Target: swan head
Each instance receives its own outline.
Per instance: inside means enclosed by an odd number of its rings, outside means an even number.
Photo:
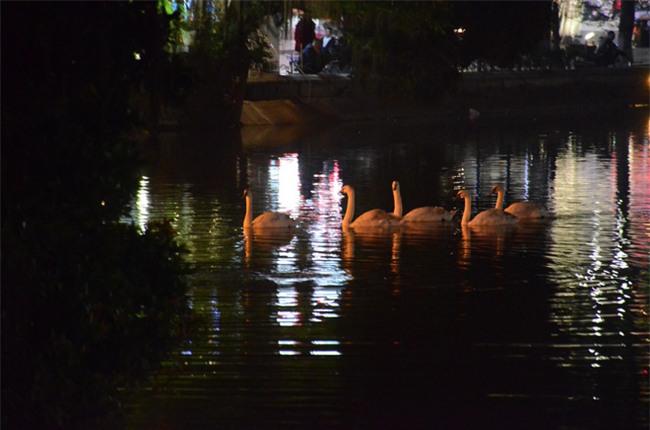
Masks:
[[[497,194],[504,191],[503,187],[499,184],[495,184],[492,189],[490,194]]]
[[[244,199],[249,196],[250,196],[252,197],[252,193],[249,188],[245,188],[243,192],[242,199]]]
[[[342,193],[348,195],[349,195],[354,192],[354,190],[352,186],[348,185],[344,185],[341,190]]]
[[[400,186],[398,181],[393,181],[392,184],[392,190],[395,191],[400,189]]]
[[[469,197],[469,195],[466,190],[459,190],[457,194],[455,199],[458,200],[465,199]]]

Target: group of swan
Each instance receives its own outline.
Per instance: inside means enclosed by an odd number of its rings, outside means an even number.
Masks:
[[[457,212],[457,210],[448,211],[442,207],[436,206],[427,206],[423,207],[415,208],[402,217],[402,222],[407,224],[410,223],[421,223],[434,222],[451,221]],[[399,205],[399,216],[402,216],[402,205],[401,196],[399,192],[399,183],[394,180],[394,189],[396,185],[398,191],[396,195],[394,195],[395,200],[396,212]]]
[[[403,209],[399,181],[392,181],[392,188],[394,203],[394,212],[388,212],[382,209],[373,209],[363,213],[354,219],[356,197],[354,188],[349,185],[344,185],[341,191],[347,196],[348,200],[345,214],[342,221],[342,228],[362,229],[366,228],[379,229],[386,229],[418,223],[434,223],[452,220],[458,210],[449,211],[439,206],[427,206],[414,209],[402,216]],[[497,202],[495,208],[482,211],[471,217],[471,199],[469,193],[465,190],[460,190],[456,197],[464,200],[464,208],[461,224],[472,226],[501,225],[515,225],[521,219],[543,218],[547,217],[547,211],[538,204],[530,202],[523,202],[513,203],[503,211],[504,189],[499,185],[494,185],[492,192],[497,194]],[[296,227],[298,222],[284,213],[276,212],[266,212],[253,219],[252,212],[252,194],[250,189],[245,189],[244,194],[246,201],[246,213],[243,224],[243,228],[255,228],[292,229]]]
[[[493,188],[491,194],[497,194],[497,202],[495,208],[501,210],[514,216],[521,219],[539,219],[548,217],[548,212],[542,205],[532,202],[517,202],[510,205],[504,210],[503,208],[503,204],[505,192],[502,186],[496,183]]]
[[[353,228],[364,228],[369,227],[382,229],[383,228],[389,228],[399,226],[401,222],[401,215],[402,209],[399,185],[397,181],[393,181],[392,187],[395,204],[393,214],[381,209],[373,209],[363,213],[353,221],[355,210],[355,191],[353,187],[349,185],[344,185],[341,191],[347,196],[348,200],[346,211],[342,221],[342,226],[345,230],[349,227]]]
[[[516,225],[520,219],[498,208],[487,209],[478,213],[471,219],[471,199],[469,193],[465,190],[460,190],[457,194],[457,199],[464,199],[464,209],[463,216],[461,220],[462,225],[476,226],[497,225]]]
[[[549,214],[544,207],[539,204],[532,202],[517,202],[510,205],[504,210],[503,207],[504,196],[505,192],[501,185],[497,184],[491,189],[491,194],[497,194],[497,200],[495,208],[482,211],[471,219],[471,202],[469,194],[464,190],[460,190],[457,195],[457,199],[463,199],[465,204],[463,216],[461,222],[462,225],[476,226],[497,225],[501,226],[516,225],[521,220],[531,220],[547,218]]]
[[[394,211],[391,213],[381,209],[372,209],[362,214],[353,221],[355,209],[355,191],[353,187],[349,185],[345,185],[342,189],[342,193],[346,194],[348,198],[347,208],[342,223],[343,228],[384,228],[395,227],[412,223],[421,223],[432,222],[451,221],[456,211],[448,211],[442,207],[430,206],[417,208],[412,210],[402,217],[403,207],[399,182],[393,180],[392,187],[394,202]]]

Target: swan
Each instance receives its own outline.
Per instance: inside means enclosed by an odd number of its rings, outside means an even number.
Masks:
[[[502,186],[498,184],[495,184],[492,189],[492,194],[497,193],[497,198],[496,209],[500,209],[521,219],[533,219],[546,218],[548,215],[547,210],[542,205],[532,202],[517,202],[510,205],[504,210],[503,208],[504,194],[504,190]]]
[[[252,191],[248,188],[244,190],[243,198],[246,200],[246,212],[243,223],[244,228],[252,228],[256,229],[260,228],[279,229],[291,229],[297,227],[297,221],[291,218],[286,214],[272,211],[264,213],[253,219],[252,210]]]
[[[415,208],[402,217],[402,223],[429,222],[451,221],[457,210],[449,211],[441,207],[433,206],[427,206],[425,207]],[[396,180],[393,184],[395,205],[395,215],[402,216],[402,202],[399,184]],[[398,206],[400,210],[398,214],[397,210]]]
[[[347,195],[348,201],[346,211],[342,223],[343,229],[352,228],[363,228],[384,229],[399,226],[401,218],[393,213],[389,213],[382,209],[372,209],[362,214],[353,221],[355,209],[355,191],[353,187],[349,185],[344,185],[341,192]]]
[[[460,190],[457,194],[457,199],[464,199],[465,202],[463,216],[461,222],[462,225],[476,226],[501,225],[499,226],[508,225],[514,225],[518,223],[518,218],[510,214],[496,208],[490,209],[480,212],[470,221],[471,215],[471,202],[469,194],[464,190]]]

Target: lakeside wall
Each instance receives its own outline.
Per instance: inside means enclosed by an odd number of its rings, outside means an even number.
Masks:
[[[650,98],[650,69],[644,65],[628,68],[593,68],[576,70],[474,73],[464,74],[458,89],[432,106],[420,107],[397,102],[388,103],[375,99],[354,97],[348,78],[343,77],[310,75],[259,75],[250,77],[241,119],[242,126],[305,124],[313,121],[416,120],[430,121],[441,120],[469,121],[469,109],[477,110],[482,118],[560,115],[580,115],[592,113],[619,113],[626,110],[648,110]]]

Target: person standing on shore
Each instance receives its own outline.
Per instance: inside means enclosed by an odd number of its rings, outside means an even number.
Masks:
[[[313,42],[315,38],[315,23],[312,19],[310,13],[306,11],[304,11],[303,15],[301,15],[300,19],[295,28],[294,35],[295,45],[294,50],[301,53],[305,47],[309,46]]]

